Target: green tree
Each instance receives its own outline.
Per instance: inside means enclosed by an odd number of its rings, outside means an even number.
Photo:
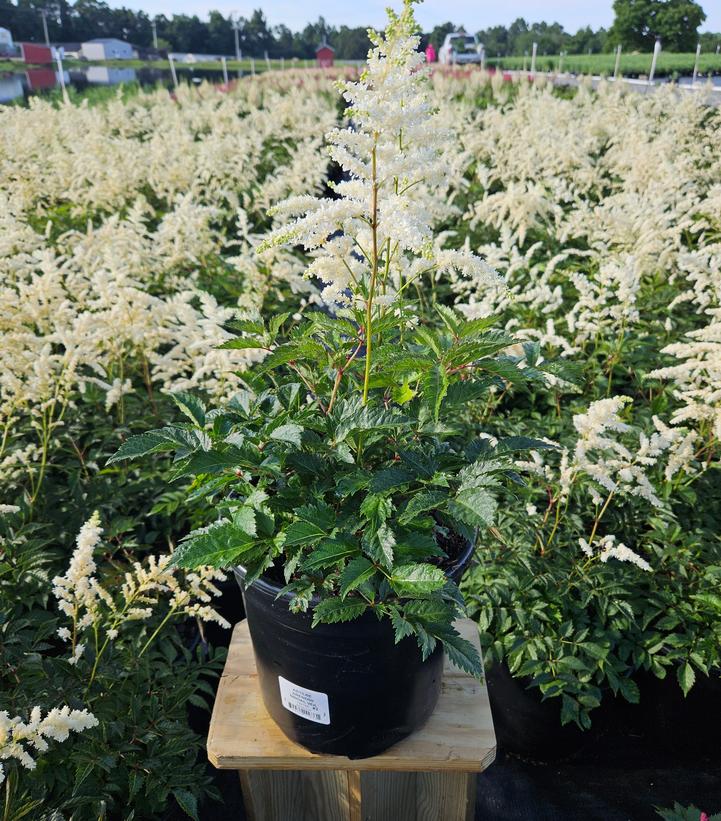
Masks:
[[[222,54],[229,55],[234,54],[234,40],[233,31],[229,19],[225,18],[221,12],[213,10],[209,12],[207,27],[208,31],[207,41],[209,53],[214,54]]]
[[[505,56],[510,54],[508,30],[505,26],[497,25],[481,31],[477,32],[477,36],[480,42],[484,45],[487,55],[491,57],[496,57]]]
[[[362,27],[351,28],[346,26],[341,26],[337,33],[330,41],[332,45],[336,48],[336,55],[339,59],[362,60],[366,58],[371,45],[368,36],[367,29]]]
[[[614,0],[615,21],[610,31],[610,40],[628,49],[649,50],[653,48],[656,37],[660,37],[665,49],[671,51],[692,51],[695,47],[698,39],[697,32],[700,25],[707,17],[703,9],[695,0]]]
[[[427,42],[431,42],[436,50],[437,51],[442,45],[447,34],[458,31],[465,30],[463,26],[457,26],[449,21],[443,24],[437,25],[431,32],[426,43],[422,43],[423,46],[427,45]]]

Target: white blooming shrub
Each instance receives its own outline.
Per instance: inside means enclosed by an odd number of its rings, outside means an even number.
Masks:
[[[553,405],[544,397],[503,390],[484,412],[505,420],[497,433],[536,431],[532,420],[544,419],[544,434],[559,446],[519,458],[518,469],[526,478],[526,516],[514,516],[511,502],[497,529],[498,539],[479,552],[480,563],[464,586],[475,605],[488,658],[505,661],[516,676],[527,677],[544,695],[559,697],[562,719],[589,726],[589,715],[609,689],[635,702],[640,697],[633,675],[642,668],[662,677],[671,671],[686,694],[698,675],[719,675],[719,604],[717,590],[721,559],[716,533],[719,522],[718,370],[719,246],[718,193],[720,116],[701,99],[677,96],[671,88],[647,97],[602,84],[596,93],[584,88],[568,99],[547,88],[524,86],[511,90],[485,84],[481,109],[466,113],[461,138],[471,161],[453,196],[462,216],[447,225],[451,241],[484,255],[505,278],[508,288],[489,288],[485,281],[456,275],[448,298],[469,318],[500,316],[506,329],[524,342],[514,351],[531,369],[551,357],[568,364],[558,371]]]
[[[0,779],[8,812],[63,812],[71,809],[86,817],[99,807],[141,800],[150,814],[160,811],[172,800],[187,809],[195,806],[199,795],[214,794],[196,761],[201,739],[186,727],[187,700],[205,707],[204,697],[213,692],[203,677],[217,671],[223,657],[209,649],[196,655],[185,647],[174,626],[196,620],[226,628],[230,625],[212,606],[224,577],[220,571],[204,567],[188,573],[169,566],[170,554],[130,561],[103,543],[99,514],[93,514],[78,532],[75,549],[63,574],[50,578],[47,544],[34,538],[32,526],[18,524],[20,510],[4,510],[0,533],[0,550],[11,568],[0,577],[0,601],[14,616],[0,626],[3,659],[0,674],[5,710],[0,711]],[[88,773],[82,801],[69,789],[64,777],[64,761],[98,760],[102,757],[107,764]],[[163,764],[137,782],[137,772],[150,755]],[[18,586],[25,590],[26,602],[13,601]],[[46,592],[51,584],[57,609],[47,602]],[[64,752],[47,743],[53,740],[66,743]],[[38,605],[26,611],[37,594]],[[53,707],[64,700],[74,706]],[[83,736],[68,741],[71,732]],[[72,784],[74,768],[68,768]]]
[[[0,329],[4,342],[0,355],[0,487],[25,489],[35,501],[54,453],[61,445],[67,413],[77,416],[91,385],[101,390],[105,410],[122,422],[127,395],[197,387],[219,396],[239,384],[235,371],[253,359],[253,352],[216,350],[228,336],[223,326],[239,308],[257,310],[273,285],[313,298],[314,288],[299,276],[303,269],[290,253],[279,251],[260,264],[253,251],[265,226],[264,207],[284,193],[317,191],[325,178],[325,165],[319,162],[323,131],[336,120],[336,99],[327,80],[305,93],[305,104],[298,106],[295,88],[257,90],[254,83],[242,84],[236,93],[221,95],[213,87],[180,91],[176,101],[159,91],[112,102],[105,107],[56,108],[45,102],[4,112],[0,149],[0,208],[3,224],[3,253],[0,259]]]

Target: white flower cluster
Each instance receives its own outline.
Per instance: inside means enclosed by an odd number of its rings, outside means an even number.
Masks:
[[[300,244],[314,257],[306,273],[324,282],[323,299],[330,303],[373,301],[378,283],[381,305],[403,286],[425,273],[457,272],[461,276],[473,276],[478,280],[498,282],[498,274],[470,251],[441,251],[434,244],[433,222],[439,211],[432,206],[449,169],[444,162],[443,147],[450,135],[433,109],[423,56],[418,50],[419,38],[410,0],[405,0],[402,13],[397,16],[389,10],[390,20],[384,34],[371,33],[373,47],[369,53],[366,70],[359,81],[344,84],[344,96],[349,105],[350,127],[331,130],[327,135],[331,156],[349,176],[334,186],[338,198],[330,201],[309,196],[292,197],[270,211],[284,222],[263,242],[262,250],[289,243]]]
[[[102,531],[97,511],[83,526],[77,538],[76,547],[66,573],[53,579],[53,593],[58,601],[58,607],[72,622],[72,628],[62,627],[57,631],[60,638],[71,643],[71,663],[76,664],[82,658],[86,645],[81,639],[91,626],[97,643],[97,635],[102,631],[109,640],[115,639],[124,623],[149,619],[162,599],[167,599],[170,613],[195,617],[204,621],[214,621],[226,628],[231,625],[208,604],[220,593],[214,582],[227,579],[223,572],[215,568],[203,567],[183,575],[177,568],[169,565],[171,556],[150,557],[143,563],[135,561],[131,570],[126,571],[119,592],[114,595],[100,583],[96,575],[97,566],[92,556],[100,541]]]
[[[712,320],[704,327],[688,333],[687,340],[666,346],[662,352],[672,355],[680,360],[679,364],[651,371],[647,377],[673,381],[674,394],[682,403],[671,418],[674,425],[691,422],[706,424],[716,439],[721,439],[721,307],[708,310]]]
[[[39,753],[48,750],[48,739],[61,742],[66,740],[71,732],[81,732],[98,725],[98,720],[86,710],[72,710],[67,706],[51,709],[43,718],[41,708],[37,706],[31,710],[27,723],[18,716],[11,718],[7,711],[0,711],[0,760],[16,759],[23,767],[32,770],[36,768],[36,762],[30,753],[30,748]],[[5,778],[4,768],[0,763],[0,784]]]
[[[599,539],[595,546],[597,551],[583,538],[579,539],[579,545],[583,553],[589,558],[598,557],[601,562],[606,563],[611,559],[615,559],[619,561],[631,563],[645,571],[651,571],[652,567],[649,563],[635,552],[622,543],[616,541],[615,535],[605,535]]]
[[[634,431],[633,427],[623,421],[620,415],[624,408],[631,400],[623,395],[594,401],[585,413],[574,415],[573,424],[579,434],[572,454],[563,453],[560,473],[562,495],[567,496],[574,481],[581,475],[589,477],[607,493],[618,493],[642,497],[655,506],[662,505],[646,472],[658,463],[663,455],[671,451],[665,474],[669,479],[680,469],[689,470],[694,450],[688,448],[689,439],[684,429],[667,427],[658,417],[653,417],[655,430],[649,437],[642,431],[638,432],[638,445],[632,450],[621,442],[618,437],[610,434],[626,434]],[[597,505],[601,500],[596,491],[592,492]]]

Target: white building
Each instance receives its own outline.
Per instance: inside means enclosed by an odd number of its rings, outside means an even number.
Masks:
[[[87,80],[90,84],[109,85],[114,85],[122,83],[129,83],[134,82],[137,78],[135,69],[131,68],[112,68],[105,66],[89,66],[84,72]]]
[[[12,52],[14,48],[11,32],[6,28],[0,27],[0,54],[6,54]]]
[[[130,59],[134,58],[134,51],[132,46],[128,42],[113,38],[96,38],[82,44],[81,51],[83,58],[90,60],[107,60]]]
[[[0,77],[0,103],[6,103],[23,96],[24,91],[21,76],[12,74],[6,77]]]

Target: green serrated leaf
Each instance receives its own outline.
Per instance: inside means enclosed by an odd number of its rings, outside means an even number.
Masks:
[[[218,346],[218,349],[263,349],[268,347],[266,340],[256,337],[247,336],[249,337],[235,337],[222,343]]]
[[[192,531],[178,546],[172,555],[171,564],[190,569],[205,565],[217,567],[227,566],[238,560],[242,554],[254,546],[255,539],[231,522],[225,519],[205,527]]]
[[[441,640],[445,650],[451,662],[457,667],[475,677],[480,678],[482,674],[482,666],[480,657],[476,648],[472,643],[458,635],[455,631],[451,632],[443,632]]]
[[[251,507],[244,505],[233,513],[233,524],[244,532],[250,536],[257,536],[256,511]]]
[[[358,544],[351,540],[346,538],[340,538],[336,539],[326,539],[313,551],[309,555],[302,565],[305,570],[314,570],[331,567],[344,559],[359,555],[360,551]]]
[[[197,396],[183,391],[174,391],[169,394],[182,412],[202,429],[205,425],[206,417],[206,406]]]
[[[298,424],[288,423],[275,428],[270,434],[271,439],[283,442],[290,442],[299,448],[301,444],[301,438],[304,428]]]
[[[199,821],[198,816],[198,806],[196,796],[187,789],[175,788],[172,793],[181,809],[191,818],[195,821]]]
[[[269,331],[272,338],[275,338],[284,322],[291,316],[290,312],[285,312],[272,316],[268,323]]]
[[[404,618],[401,614],[398,609],[394,607],[389,607],[389,613],[394,632],[394,637],[396,645],[403,638],[411,635],[415,632],[413,624]]]
[[[497,503],[494,497],[487,491],[479,487],[472,487],[458,492],[455,498],[449,502],[447,508],[450,515],[473,527],[488,526],[493,524],[497,507]]]
[[[447,578],[444,572],[435,566],[425,563],[403,565],[393,568],[390,578],[390,583],[394,591],[400,596],[411,596],[426,595],[440,589],[446,585]]]
[[[434,421],[439,421],[440,407],[448,389],[449,383],[447,374],[445,368],[442,364],[436,364],[423,376],[422,385],[423,390],[422,397],[424,405],[429,408]]]
[[[207,450],[211,447],[210,437],[204,432],[168,426],[157,430],[153,430],[130,437],[107,462],[109,465],[115,462],[121,462],[125,459],[136,459],[140,456],[172,450],[191,451],[200,449]]]
[[[416,478],[416,473],[410,468],[399,465],[395,465],[390,467],[379,470],[376,474],[372,476],[370,483],[370,488],[373,493],[383,493],[410,483]]]
[[[360,556],[351,560],[346,566],[342,572],[339,579],[341,597],[344,598],[351,591],[355,589],[370,579],[375,574],[376,570],[375,566],[365,557]]]
[[[442,507],[448,498],[448,495],[442,491],[423,491],[414,495],[409,501],[399,518],[400,524],[406,524],[419,515],[426,512],[436,510]]]
[[[696,678],[695,671],[690,663],[686,662],[678,666],[677,671],[677,679],[685,697],[690,691],[695,684]]]
[[[285,547],[303,546],[315,543],[328,536],[328,532],[324,528],[313,522],[305,521],[294,521],[288,528],[285,533]]]
[[[314,608],[312,626],[314,627],[320,623],[327,623],[346,622],[357,618],[365,612],[367,608],[367,604],[360,602],[347,600],[343,600],[339,598],[330,598],[322,601]]]
[[[335,525],[336,515],[333,509],[323,501],[313,504],[303,505],[294,512],[295,521],[287,528],[285,542],[286,547],[301,546],[312,544],[329,535]]]

